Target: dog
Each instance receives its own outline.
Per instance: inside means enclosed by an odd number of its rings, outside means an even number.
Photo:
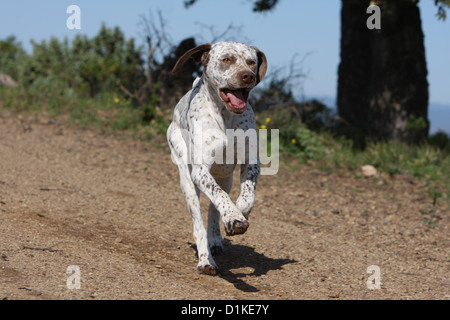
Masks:
[[[248,102],[249,92],[264,79],[267,69],[267,60],[265,54],[258,49],[241,43],[226,41],[213,44],[207,43],[189,50],[178,60],[171,72],[176,73],[182,69],[184,63],[191,58],[203,64],[204,70],[202,75],[194,81],[192,89],[184,95],[175,107],[173,118],[167,132],[167,138],[173,162],[178,165],[181,188],[193,221],[193,232],[199,260],[197,270],[200,274],[216,275],[219,269],[212,255],[223,251],[223,240],[220,230],[220,217],[223,223],[225,231],[228,236],[244,234],[249,226],[248,217],[254,204],[257,179],[260,172],[260,164],[258,156],[255,161],[251,161],[249,153],[250,138],[245,140],[245,151],[241,162],[235,152],[233,158],[224,163],[223,159],[228,149],[237,150],[236,142],[230,140],[227,134],[230,130],[243,133],[254,132],[256,137],[256,124],[254,112]],[[240,163],[240,194],[235,205],[229,196],[235,167]],[[208,214],[207,231],[203,223],[200,207],[200,190],[210,199]]]

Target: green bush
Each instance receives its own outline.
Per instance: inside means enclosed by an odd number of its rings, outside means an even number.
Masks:
[[[136,47],[134,39],[125,41],[124,34],[118,27],[110,29],[103,24],[98,34],[91,39],[84,35],[77,35],[70,45],[67,39],[61,41],[55,38],[38,43],[32,40],[33,52],[29,55],[25,54],[20,44],[15,41],[14,36],[0,42],[0,71],[11,75],[28,94],[33,95],[49,90],[54,95],[70,95],[75,94],[80,97],[93,97],[103,92],[114,92],[120,94],[117,84],[119,80],[130,92],[135,92],[145,81],[144,62],[142,58],[142,47]]]
[[[22,48],[20,43],[16,41],[15,36],[11,36],[0,42],[0,73],[4,73],[7,74],[17,81],[19,74],[19,70],[18,66],[25,56],[25,52]]]

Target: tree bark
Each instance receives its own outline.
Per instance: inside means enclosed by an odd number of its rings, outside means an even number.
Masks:
[[[381,11],[381,29],[368,29],[366,23],[371,14],[365,13],[372,1],[368,0],[342,0],[341,22],[341,61],[338,72],[338,114],[352,129],[354,135],[375,140],[391,140],[417,142],[428,136],[429,125],[428,116],[428,84],[424,42],[419,9],[417,5],[418,1],[410,0],[389,0],[377,1]]]

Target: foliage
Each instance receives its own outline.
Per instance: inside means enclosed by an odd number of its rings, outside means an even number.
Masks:
[[[266,12],[271,10],[276,6],[279,1],[280,0],[249,0],[253,2],[253,11],[256,12]],[[188,8],[198,2],[200,0],[184,0],[184,5],[187,9]]]
[[[258,114],[258,120],[259,128],[266,129],[279,129],[280,143],[281,150],[284,155],[296,157],[301,161],[321,168],[326,171],[341,173],[352,172],[359,173],[362,166],[370,164],[389,177],[401,174],[409,174],[415,177],[426,179],[430,184],[430,189],[440,190],[437,194],[444,194],[442,190],[450,187],[450,138],[445,132],[439,132],[430,136],[429,140],[417,145],[398,142],[369,142],[365,149],[355,148],[353,140],[337,135],[333,127],[333,122],[328,120],[320,127],[308,126],[298,117],[286,109],[271,108],[264,112]]]
[[[19,43],[15,42],[13,36],[0,43],[1,56],[0,63],[0,71],[9,74],[18,80],[20,86],[31,91],[43,91],[47,88],[53,92],[66,93],[74,91],[78,96],[91,97],[105,91],[117,91],[117,81],[124,82],[130,90],[135,90],[140,83],[145,77],[142,58],[142,47],[136,48],[133,38],[125,42],[123,33],[119,28],[109,29],[103,24],[98,35],[91,39],[84,35],[77,35],[70,46],[67,39],[62,42],[55,38],[39,43],[32,41],[33,51],[31,55],[25,54]]]
[[[446,9],[449,8],[450,8],[450,0],[435,0],[435,4],[438,8],[438,13],[435,15],[437,16],[439,20],[446,20]]]
[[[255,0],[253,10],[255,12],[264,12],[270,10],[271,10],[275,7],[278,2],[278,0]]]
[[[136,105],[134,100],[124,94],[123,88],[129,92],[136,92],[146,81],[142,47],[137,47],[133,38],[126,40],[124,34],[118,27],[110,28],[102,25],[98,34],[94,38],[89,38],[85,35],[77,35],[70,44],[66,38],[62,41],[55,38],[38,43],[32,40],[33,49],[31,54],[26,54],[21,45],[12,36],[0,42],[0,72],[9,74],[18,81],[19,87],[13,91],[3,88],[0,92],[0,99],[7,105],[18,109],[35,110],[45,110],[53,114],[67,112],[82,123],[97,122],[116,128],[126,129],[140,123],[147,124],[152,121],[167,127],[160,114],[157,110],[158,99],[154,95],[147,105]],[[102,114],[104,108],[109,109],[111,115],[108,120],[101,121],[97,115]],[[153,89],[157,90],[159,83],[154,83]],[[96,112],[89,109],[100,111]]]
[[[11,36],[0,42],[0,73],[4,73],[9,75],[15,79],[19,78],[18,75],[17,61],[21,61],[25,54],[24,50],[22,48],[20,43],[16,41],[15,36]]]
[[[27,56],[19,72],[19,83],[31,89],[36,88],[50,87],[58,90],[73,90],[78,95],[84,97],[93,97],[104,91],[117,91],[117,81],[125,82],[131,90],[135,90],[144,77],[143,62],[141,58],[143,48],[135,48],[134,39],[125,42],[123,33],[119,28],[109,29],[103,24],[98,35],[91,39],[84,35],[77,35],[70,46],[66,38],[62,43],[57,38],[51,38],[49,42],[45,41],[38,43],[32,41],[33,47],[33,52],[32,56]]]

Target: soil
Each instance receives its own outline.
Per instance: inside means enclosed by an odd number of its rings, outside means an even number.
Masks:
[[[449,259],[449,203],[440,199],[435,203],[428,197],[426,182],[409,176],[364,178],[359,172],[344,174],[326,173],[288,159],[281,159],[282,166],[276,176],[260,176],[255,206],[251,214],[249,230],[243,235],[225,238],[225,251],[214,257],[221,271],[219,276],[200,275],[196,271],[197,260],[190,217],[179,186],[178,173],[164,144],[134,139],[127,134],[106,134],[96,130],[73,127],[66,119],[24,115],[0,109],[0,300],[35,299],[268,299],[450,299]],[[371,279],[378,275],[381,283],[378,290]],[[202,195],[203,212],[207,210],[208,200]],[[79,271],[79,285],[77,290],[74,269]],[[238,189],[235,184],[231,197],[236,200]],[[371,271],[371,265],[380,273]]]

